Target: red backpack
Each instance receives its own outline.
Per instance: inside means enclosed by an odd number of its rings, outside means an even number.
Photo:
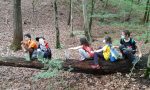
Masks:
[[[87,53],[91,56],[89,57],[93,57],[94,55],[95,54],[90,52],[93,51],[93,48],[89,46],[83,45],[83,49],[87,52],[89,52]]]

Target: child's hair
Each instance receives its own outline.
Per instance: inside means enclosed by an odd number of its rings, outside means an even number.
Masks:
[[[38,43],[39,41],[40,38],[41,38],[45,40],[45,38],[44,37],[36,37],[35,39]]]
[[[28,33],[23,36],[25,36],[31,39],[31,37],[30,33]]]
[[[124,33],[126,37],[127,35],[129,38],[130,34],[129,30],[123,30]]]
[[[89,46],[90,45],[86,38],[80,38],[80,41],[81,45],[85,45]]]
[[[110,36],[106,36],[105,38],[105,42],[109,44],[112,44],[112,40]]]

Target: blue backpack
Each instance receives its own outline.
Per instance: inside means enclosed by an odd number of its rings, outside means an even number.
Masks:
[[[117,61],[117,60],[120,55],[118,51],[110,46],[110,61],[113,62]]]

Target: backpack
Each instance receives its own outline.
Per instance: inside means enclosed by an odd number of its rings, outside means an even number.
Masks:
[[[90,52],[94,50],[93,49],[92,47],[83,45],[83,49],[84,51],[85,49],[86,53],[87,51],[91,58],[92,56],[93,58],[94,54]]]
[[[117,60],[120,56],[119,52],[114,48],[113,49],[110,45],[110,61],[113,62],[117,61]]]
[[[51,50],[50,48],[47,48],[47,51],[45,53],[45,57],[48,57],[46,58],[51,59],[52,55]]]
[[[38,47],[39,48],[44,52],[44,56],[42,57],[46,58],[51,59],[52,55],[51,50],[48,45],[47,43],[45,46],[44,46],[40,44]]]

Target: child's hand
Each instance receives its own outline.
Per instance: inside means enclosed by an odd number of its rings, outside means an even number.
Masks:
[[[91,53],[94,53],[94,51],[91,51]]]
[[[142,53],[141,53],[138,55],[140,59],[142,57]]]
[[[119,46],[112,46],[112,48],[119,48]]]
[[[127,47],[127,50],[132,50],[132,47]]]

